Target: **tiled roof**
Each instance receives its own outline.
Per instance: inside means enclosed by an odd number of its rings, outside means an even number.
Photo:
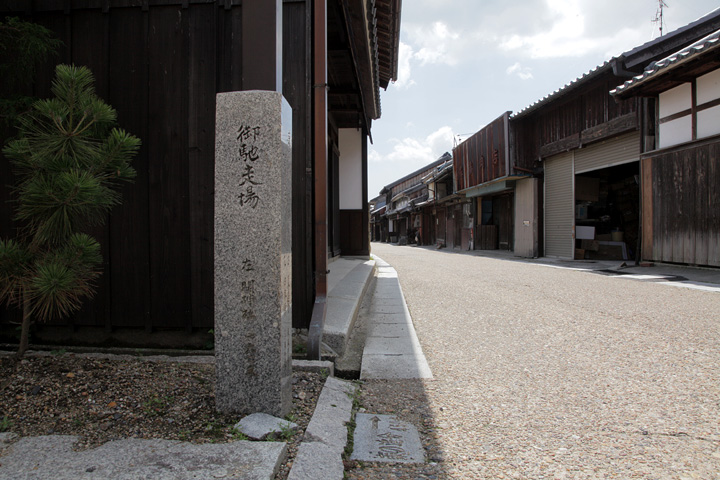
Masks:
[[[689,46],[662,59],[652,63],[645,69],[643,73],[632,78],[610,92],[613,95],[619,94],[646,82],[649,78],[654,78],[663,73],[670,70],[683,63],[701,54],[720,47],[720,30],[718,30]]]
[[[557,90],[548,95],[518,112],[511,115],[511,118],[515,119],[529,114],[546,104],[571,90],[585,82],[592,79],[606,71],[611,69],[611,65],[610,62],[606,62],[601,65],[586,73]]]

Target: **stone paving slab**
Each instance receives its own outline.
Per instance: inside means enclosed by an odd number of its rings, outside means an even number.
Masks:
[[[367,330],[368,334],[363,355],[360,379],[389,379],[432,378],[432,374],[416,335],[412,319],[408,311],[396,271],[380,258],[374,256],[377,267],[377,279],[370,308]]]
[[[288,476],[288,480],[339,480],[343,479],[344,471],[344,467],[342,459],[342,453],[330,446],[320,442],[304,442],[300,446],[292,468]]]
[[[357,413],[353,447],[351,458],[359,461],[410,463],[421,463],[425,462],[425,456],[417,428],[408,422],[401,421],[391,415],[379,415],[363,413]]]
[[[413,326],[408,323],[408,318],[405,312],[399,313],[372,313],[371,311],[373,325],[385,324],[389,324],[404,325],[410,327]]]
[[[371,304],[371,313],[376,314],[402,314],[404,311],[404,304],[400,303],[394,304]]]
[[[367,339],[364,351],[364,355],[381,355],[404,354],[416,355],[422,353],[422,349],[416,338],[407,336],[390,338],[386,337],[371,337]]]
[[[265,480],[273,478],[287,455],[287,444],[278,442],[254,442],[240,441],[223,444],[194,444],[186,442],[163,440],[126,439],[109,442],[94,449],[76,452],[71,449],[79,437],[53,435],[22,438],[15,443],[4,448],[0,454],[0,480],[136,480],[141,479],[166,480],[214,479],[241,480]]]
[[[342,461],[342,454],[347,443],[347,423],[351,420],[353,400],[357,387],[352,383],[332,377],[328,377],[318,400],[315,411],[307,428],[299,450],[288,477],[289,480],[342,480],[344,469]]]
[[[328,445],[335,446],[342,451],[347,440],[347,430],[346,423],[350,421],[352,408],[352,398],[357,387],[352,383],[329,376],[319,396],[315,411],[305,432],[305,441],[322,442]]]
[[[369,327],[368,340],[373,337],[400,338],[398,337],[409,335],[410,326],[403,322],[404,323],[382,323],[374,324]]]
[[[295,431],[299,428],[297,424],[265,413],[258,412],[246,416],[235,425],[236,429],[254,440],[262,440],[272,433],[281,433],[285,430],[290,430]]]
[[[432,373],[423,353],[419,355],[403,354],[364,355],[360,379],[401,379],[424,378],[433,378]]]

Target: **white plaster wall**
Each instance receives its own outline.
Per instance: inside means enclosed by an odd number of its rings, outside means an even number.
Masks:
[[[660,124],[659,133],[659,147],[663,148],[692,140],[692,120],[690,115],[678,119]]]
[[[709,73],[697,78],[697,104],[701,105],[710,101],[720,98],[720,68]]]
[[[660,119],[665,117],[691,108],[692,94],[691,83],[686,83],[661,93],[659,96],[659,115]]]
[[[339,164],[339,208],[342,210],[358,210],[362,209],[362,145],[363,137],[361,129],[345,129],[339,129],[339,149],[340,153]]]
[[[697,113],[697,134],[698,138],[702,138],[718,134],[720,134],[720,106],[701,111]]]

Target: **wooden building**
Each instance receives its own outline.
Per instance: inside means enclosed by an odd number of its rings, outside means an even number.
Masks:
[[[442,247],[455,244],[455,235],[454,228],[448,229],[448,205],[458,198],[454,194],[453,159],[451,155],[446,153],[440,158],[444,161],[428,172],[421,180],[427,187],[427,199],[417,204],[422,214],[422,220],[425,227],[422,232],[422,243],[426,245],[434,245]],[[455,227],[453,222],[450,226]],[[452,223],[452,212],[450,215]]]
[[[616,75],[610,63],[606,63],[549,96],[511,117],[516,161],[530,170],[542,167],[542,210],[537,212],[537,218],[541,225],[536,242],[539,250],[544,256],[573,258],[582,246],[588,247],[578,257],[597,255],[615,258],[628,250],[619,243],[635,245],[637,235],[639,194],[633,181],[639,170],[639,124],[637,103],[634,99],[616,103],[608,93],[613,85],[623,78]],[[619,242],[613,242],[612,230],[621,227],[627,238]],[[616,197],[624,198],[623,211],[617,211]],[[593,242],[612,242],[607,245],[582,244],[583,239]]]
[[[380,241],[385,241],[403,244],[414,243],[425,244],[429,243],[430,219],[423,215],[420,206],[426,203],[431,194],[428,190],[428,185],[422,181],[437,168],[445,163],[451,158],[448,152],[437,160],[385,186],[380,193],[378,206],[374,211],[373,223],[380,233]]]
[[[720,29],[704,36],[702,31],[691,29],[683,34],[697,40],[692,44],[648,65],[643,72],[617,87],[612,93],[618,99],[641,98],[643,107],[642,144],[640,175],[642,197],[642,237],[641,258],[645,260],[720,267],[720,125]],[[639,54],[656,46],[648,45],[634,53]]]
[[[378,195],[378,196],[370,200],[369,203],[371,241],[376,242],[386,242],[387,231],[383,229],[382,215],[384,214],[386,208],[385,195]]]
[[[94,327],[107,336],[121,327],[138,328],[147,335],[133,337],[145,343],[154,331],[166,329],[206,332],[213,327],[213,215],[215,94],[219,92],[254,89],[281,90],[293,110],[293,326],[304,328],[310,324],[316,297],[324,297],[328,255],[369,255],[369,217],[367,197],[367,141],[373,120],[380,117],[380,92],[397,74],[401,0],[87,0],[80,2],[61,0],[7,0],[0,6],[0,16],[14,15],[50,28],[63,43],[59,56],[41,67],[29,93],[47,98],[55,63],[87,65],[95,75],[97,93],[117,110],[120,126],[141,138],[143,147],[133,163],[139,174],[135,182],[123,189],[123,204],[114,209],[107,225],[93,232],[102,245],[105,263],[97,294],[78,315],[55,323],[73,327]],[[10,170],[5,159],[0,159],[0,236],[14,235],[8,181]],[[0,312],[0,324],[7,324],[16,314],[3,308]],[[280,78],[281,86],[266,79],[269,74]]]
[[[656,213],[658,229],[654,233],[641,217],[641,210],[647,207],[648,188],[641,189],[642,177],[648,175],[641,167],[641,158],[648,149],[654,149],[655,130],[663,127],[663,119],[656,128],[654,103],[629,94],[610,95],[610,91],[669,54],[683,48],[720,28],[720,11],[715,11],[691,24],[622,54],[520,112],[511,116],[511,135],[516,162],[532,169],[541,165],[543,174],[542,211],[537,217],[543,222],[538,240],[546,257],[611,259],[670,258],[660,253],[641,253],[652,245],[647,236],[669,231],[666,225],[677,222],[667,202],[657,201],[665,207]],[[668,169],[656,177],[661,178],[663,187],[658,186],[655,191],[667,199],[669,185],[678,183]],[[683,188],[688,189],[692,182],[688,178]],[[658,248],[659,242],[652,241],[653,249]],[[683,227],[674,227],[677,236]],[[670,242],[663,233],[663,242]]]
[[[474,249],[485,250],[497,249],[514,251],[520,256],[537,257],[537,221],[538,197],[537,179],[532,178],[532,161],[527,157],[515,157],[511,155],[510,112],[506,112],[482,129],[453,149],[455,181],[457,193],[470,199],[473,222],[469,224],[465,235],[470,235]]]

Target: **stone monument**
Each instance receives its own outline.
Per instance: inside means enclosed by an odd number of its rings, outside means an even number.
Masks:
[[[291,142],[292,110],[280,92],[268,91],[243,91],[217,94],[216,103],[215,216],[215,313],[216,405],[220,412],[246,414],[258,412],[284,417],[291,409],[291,321],[292,317],[291,226]]]

